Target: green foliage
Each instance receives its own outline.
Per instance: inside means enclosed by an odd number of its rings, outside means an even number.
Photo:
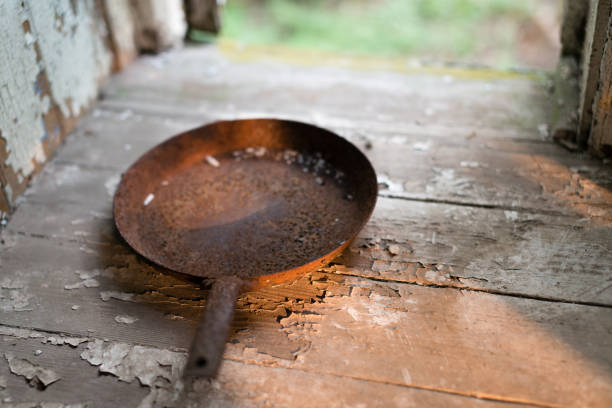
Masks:
[[[531,0],[320,0],[228,0],[224,13],[224,25],[222,37],[229,38],[248,44],[276,44],[337,52],[369,55],[412,56],[429,57],[439,59],[464,59],[487,50],[494,53],[497,61],[510,62],[512,41],[521,21],[529,14]]]

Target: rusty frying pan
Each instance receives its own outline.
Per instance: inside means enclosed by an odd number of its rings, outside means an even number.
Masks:
[[[287,281],[329,262],[345,248],[366,223],[374,208],[377,195],[376,175],[367,158],[348,141],[324,129],[298,122],[268,119],[217,122],[177,135],[147,152],[130,167],[123,177],[114,198],[114,217],[117,228],[127,243],[141,255],[166,268],[189,275],[213,279],[201,325],[196,334],[187,364],[186,375],[214,378],[220,364],[230,328],[236,298],[241,291]]]

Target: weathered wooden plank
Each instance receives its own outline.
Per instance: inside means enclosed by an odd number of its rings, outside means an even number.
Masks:
[[[583,48],[581,59],[580,96],[578,116],[578,142],[581,146],[586,147],[588,142],[593,119],[593,104],[597,88],[600,82],[600,70],[604,47],[606,42],[607,28],[610,22],[609,18],[612,7],[612,1],[608,0],[589,0],[589,4],[587,12]]]
[[[375,407],[399,406],[404,407],[429,406],[435,407],[462,406],[468,404],[472,406],[495,407],[508,404],[464,396],[406,387],[398,384],[388,384],[347,377],[252,364],[246,362],[229,360],[224,363],[217,379],[213,381],[197,381],[193,384],[188,384],[183,396],[186,403],[204,407],[263,406],[346,406],[364,404]],[[164,405],[163,398],[179,396],[179,392],[172,390],[172,384],[139,385],[134,374],[142,374],[143,369],[156,370],[163,376],[172,378],[167,369],[154,367],[145,359],[128,361],[118,358],[115,362],[117,370],[122,370],[124,381],[118,381],[111,375],[100,376],[97,369],[80,356],[95,342],[94,338],[78,339],[85,342],[75,346],[52,344],[49,339],[66,339],[66,336],[36,331],[19,331],[0,326],[0,331],[5,334],[0,350],[4,360],[4,353],[11,353],[15,358],[27,360],[38,366],[53,370],[62,378],[41,391],[27,385],[25,378],[10,373],[7,364],[0,365],[0,375],[5,385],[0,394],[4,406],[26,406],[45,403],[74,404],[80,403],[98,407],[131,407],[148,402],[147,407],[155,407]],[[171,355],[171,362],[184,360],[185,352],[142,348],[142,358],[164,353]],[[133,350],[134,346],[123,343],[126,350]],[[181,364],[173,363],[172,368],[182,369]],[[125,371],[129,367],[135,373],[130,375]],[[22,338],[26,336],[40,336],[35,338]],[[164,395],[159,390],[169,393]]]
[[[213,51],[189,50],[171,57],[146,59],[139,68],[113,80],[98,118],[89,118],[81,133],[40,176],[2,235],[0,297],[0,323],[87,337],[78,352],[87,347],[86,359],[94,365],[98,353],[116,346],[133,352],[136,345],[146,346],[146,356],[171,353],[174,363],[164,365],[166,371],[185,355],[205,301],[206,291],[197,283],[164,272],[133,254],[118,238],[112,226],[111,197],[120,172],[145,149],[172,134],[201,121],[238,115],[288,113],[340,130],[361,147],[372,144],[368,152],[380,173],[386,176],[387,195],[414,193],[410,200],[381,197],[375,215],[345,256],[327,270],[308,274],[298,281],[241,296],[220,382],[195,384],[195,388],[211,398],[210,405],[294,405],[305,397],[310,402],[327,394],[306,391],[290,382],[315,383],[322,390],[332,389],[334,401],[363,402],[353,397],[361,390],[367,405],[473,405],[477,398],[542,406],[609,406],[612,402],[612,335],[609,209],[605,208],[607,173],[598,163],[581,168],[576,158],[542,143],[537,128],[544,115],[538,101],[547,95],[531,80],[467,81],[463,79],[377,73],[347,74],[347,70],[284,68],[277,64],[250,63],[238,68]],[[145,398],[166,399],[170,382],[162,377]],[[278,89],[264,79],[276,77],[289,90]],[[417,113],[401,111],[413,107],[428,119],[418,124]],[[475,180],[473,185],[454,182],[457,175]],[[123,359],[116,370],[138,367]],[[436,103],[448,103],[458,109],[441,109]],[[231,74],[244,78],[231,85]],[[462,99],[462,92],[482,99]],[[549,201],[538,205],[538,194]],[[215,68],[203,75],[202,66]],[[422,177],[424,184],[408,183]],[[407,390],[421,390],[414,397]],[[350,91],[352,81],[361,84]],[[259,88],[246,82],[259,81]]]
[[[533,168],[528,156],[522,161],[527,168],[521,171],[525,177],[534,177],[533,187],[519,194],[510,189],[512,200],[501,201],[507,208],[484,208],[442,203],[427,203],[430,198],[457,199],[452,186],[457,185],[456,191],[476,191],[475,197],[485,188],[465,188],[466,182],[456,177],[454,169],[433,171],[437,183],[425,184],[423,201],[380,198],[372,220],[361,234],[361,243],[366,238],[384,240],[376,249],[364,249],[354,245],[351,250],[357,255],[347,265],[353,273],[411,282],[454,286],[577,302],[612,304],[612,283],[606,273],[612,263],[611,256],[612,229],[605,191],[574,173],[540,157]],[[109,168],[86,168],[77,165],[51,163],[27,194],[28,201],[16,213],[8,228],[13,231],[87,242],[114,242],[111,209],[112,196],[120,175],[120,170]],[[549,195],[565,207],[573,216],[542,214],[514,209],[519,197],[536,196],[541,187],[553,192]],[[411,172],[428,177],[426,168],[417,169],[401,164],[418,161],[395,159],[395,153],[381,154],[373,160],[384,169],[388,168],[386,162],[401,163],[388,171],[391,179],[384,180],[388,185],[381,193],[401,196],[405,191],[394,188],[393,176]],[[114,156],[125,157],[130,163],[139,148],[136,142],[131,150],[116,147]],[[591,203],[573,195],[572,183],[586,194],[592,194]],[[438,265],[416,279],[415,274],[419,264]],[[106,157],[101,151],[92,148],[93,166],[97,157]],[[491,178],[489,191],[494,195],[497,178]],[[398,245],[397,255],[388,252],[389,245]],[[515,181],[499,170],[493,175]],[[432,194],[430,185],[438,186],[439,194]],[[409,188],[419,184],[401,180]],[[489,162],[505,163],[503,156]],[[514,163],[510,160],[506,165],[509,170]],[[546,173],[533,175],[539,169]],[[464,167],[471,171],[480,169]]]
[[[485,209],[380,198],[372,219],[339,263],[343,266],[332,269],[341,273],[429,285],[440,285],[563,301],[612,305],[612,280],[608,273],[612,264],[610,257],[611,228],[583,219],[571,219],[541,215],[522,214],[511,211]],[[99,205],[59,201],[55,204],[47,205],[24,203],[9,226],[10,231],[75,241],[86,245],[100,243],[117,243],[111,213],[110,201],[104,203],[102,198]],[[33,218],[32,213],[41,214]]]
[[[527,76],[478,77],[477,71],[470,79],[453,70],[432,70],[433,75],[429,75],[427,70],[411,75],[383,72],[361,71],[335,68],[292,66],[289,70],[285,64],[251,61],[235,64],[216,49],[188,49],[183,52],[172,52],[166,56],[146,58],[130,67],[106,86],[103,106],[118,106],[129,108],[136,106],[158,112],[174,113],[242,115],[248,114],[299,115],[303,118],[309,117],[316,122],[327,118],[363,129],[370,127],[392,131],[423,128],[454,129],[464,137],[475,131],[495,134],[499,137],[519,137],[537,141],[543,139],[538,128],[546,122],[547,90],[543,83]]]
[[[28,338],[24,339],[13,335],[7,335],[12,329],[0,326],[0,332],[4,334],[2,343],[0,343],[0,377],[6,382],[0,391],[0,404],[4,407],[36,406],[45,402],[49,406],[56,406],[63,407],[69,404],[83,404],[83,406],[108,407],[114,406],[135,407],[147,394],[146,389],[134,382],[130,384],[115,379],[109,376],[100,376],[97,368],[82,360],[78,355],[84,350],[83,346],[74,347],[67,344],[61,345],[54,345],[50,342],[42,343],[49,338],[54,338],[58,339],[63,337],[53,333],[33,333],[41,338]],[[57,382],[50,384],[46,389],[41,390],[29,385],[26,378],[11,373],[5,357],[6,353],[11,353],[16,359],[24,359],[37,366],[52,370],[61,377]]]
[[[545,406],[608,406],[612,400],[612,315],[607,308],[541,301],[445,288],[432,288],[317,272],[297,281],[240,297],[234,331],[224,359],[239,362],[363,380],[379,383],[399,385]],[[188,347],[203,304],[202,293],[196,284],[163,274],[122,249],[88,246],[86,253],[74,243],[5,234],[5,248],[2,253],[3,307],[16,306],[16,300],[26,298],[28,303],[18,306],[28,310],[0,315],[1,324],[16,324],[88,337],[107,338],[111,341],[181,350]],[[98,283],[67,290],[66,286],[91,280]],[[129,324],[116,322],[116,316],[129,316],[134,322]]]
[[[609,14],[607,33],[603,47],[599,73],[599,80],[593,104],[593,117],[589,142],[592,151],[601,156],[612,156],[612,13]]]
[[[578,62],[583,51],[583,47],[586,16],[588,12],[589,5],[589,1],[581,1],[563,0],[563,18],[561,32],[562,56],[567,57],[574,57]]]
[[[421,200],[432,200],[502,208],[512,210],[587,216],[606,216],[608,203],[612,198],[609,186],[612,180],[608,167],[599,161],[568,154],[552,144],[534,146],[514,142],[486,144],[449,138],[431,140],[419,134],[398,136],[371,132],[366,136],[358,131],[340,128],[335,130],[360,147],[372,162],[380,178],[382,195]],[[122,171],[145,151],[170,136],[201,124],[197,120],[163,118],[144,116],[128,111],[118,113],[96,110],[95,117],[89,117],[58,156],[58,162],[112,169]]]

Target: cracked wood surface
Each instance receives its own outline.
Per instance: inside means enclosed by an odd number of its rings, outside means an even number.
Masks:
[[[612,229],[605,216],[595,217],[552,215],[514,209],[492,208],[389,198],[382,192],[371,220],[341,260],[342,266],[332,268],[341,273],[428,285],[451,286],[470,289],[612,307],[612,277],[608,272],[612,263]],[[27,199],[14,216],[7,230],[88,243],[115,243],[114,228],[111,218],[112,193],[119,176],[119,170],[63,163],[52,163],[27,194]],[[391,245],[397,247],[394,254],[389,249]],[[40,217],[32,218],[31,213],[40,213]]]
[[[612,246],[609,164],[570,154],[542,139],[537,129],[545,119],[544,105],[547,95],[539,80],[521,76],[494,78],[475,73],[471,78],[454,69],[447,72],[385,73],[320,67],[308,69],[280,62],[234,62],[214,49],[189,49],[139,61],[106,85],[104,98],[33,184],[2,236],[0,272],[0,350],[44,368],[52,368],[62,378],[41,391],[29,387],[24,379],[10,373],[6,364],[0,366],[0,396],[8,404],[23,402],[83,403],[92,406],[164,406],[182,397],[189,406],[495,406],[503,404],[538,406],[609,406],[612,402]],[[208,292],[196,281],[160,270],[132,253],[115,233],[111,214],[112,194],[122,171],[144,151],[175,133],[214,119],[249,115],[290,117],[332,128],[359,146],[371,159],[380,177],[380,197],[372,219],[349,250],[332,264],[295,282],[241,295],[219,380],[186,384],[182,393],[174,371],[180,370]]]

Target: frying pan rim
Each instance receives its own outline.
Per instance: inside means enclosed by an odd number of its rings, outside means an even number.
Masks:
[[[256,282],[269,281],[286,274],[293,275],[312,265],[328,263],[346,249],[368,222],[375,208],[378,197],[378,190],[376,173],[369,159],[357,146],[343,137],[328,129],[309,123],[294,120],[270,117],[257,117],[253,118],[225,119],[209,122],[197,127],[178,133],[155,145],[140,155],[122,174],[113,198],[113,216],[114,224],[122,239],[132,250],[149,262],[162,268],[191,278],[212,279],[219,279],[228,275],[209,276],[202,276],[174,269],[155,260],[145,254],[126,237],[119,223],[117,215],[119,210],[117,204],[119,193],[125,180],[125,176],[152,152],[158,149],[162,149],[165,144],[191,133],[199,133],[210,127],[239,122],[260,122],[272,121],[309,127],[325,133],[354,148],[361,157],[367,167],[365,171],[371,175],[375,184],[374,188],[375,194],[367,199],[370,203],[368,208],[363,213],[362,219],[354,228],[353,233],[332,250],[322,256],[312,259],[292,268],[267,274],[244,277],[239,277],[244,281]]]

